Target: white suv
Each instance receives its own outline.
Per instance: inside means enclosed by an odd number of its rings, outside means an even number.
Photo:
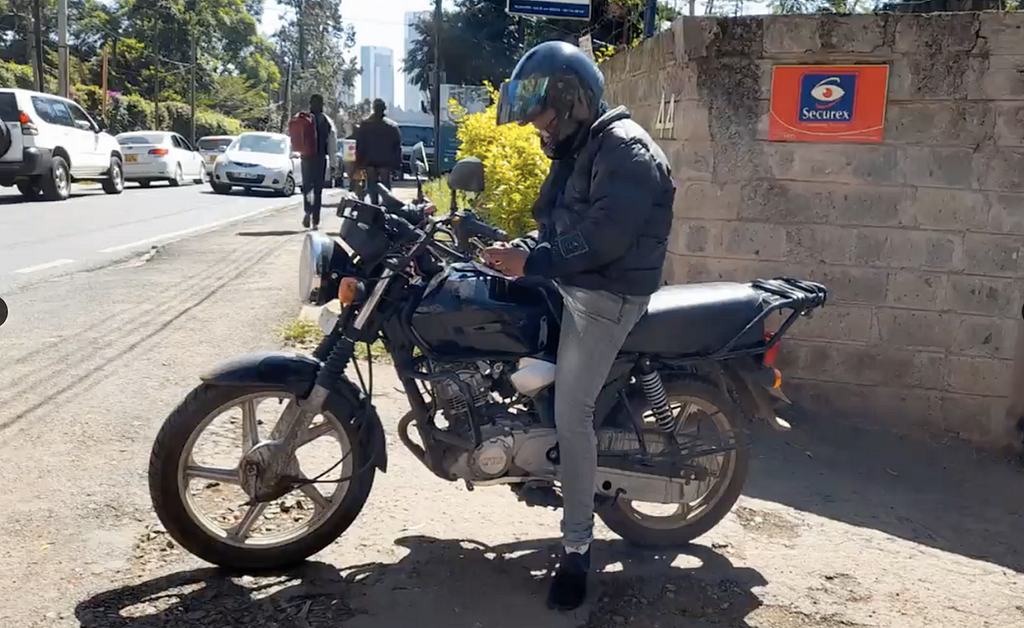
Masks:
[[[101,130],[98,124],[75,102],[61,97],[27,90],[2,88],[0,92],[0,185],[9,187],[15,185],[26,197],[33,198],[40,196],[46,200],[63,200],[68,198],[72,181],[100,181],[107,194],[120,194],[125,188],[121,149],[115,138]]]

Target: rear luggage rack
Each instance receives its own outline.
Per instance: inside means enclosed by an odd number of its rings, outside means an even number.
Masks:
[[[691,356],[681,359],[670,359],[671,364],[681,365],[707,361],[719,361],[743,356],[762,354],[774,348],[792,324],[801,316],[807,316],[814,310],[825,305],[828,295],[827,289],[824,285],[813,282],[784,277],[779,277],[772,279],[756,279],[748,285],[765,294],[766,307],[737,334],[721,348],[709,354]],[[733,349],[750,331],[763,323],[771,315],[782,310],[790,310],[789,314],[780,327],[761,345],[739,349]]]

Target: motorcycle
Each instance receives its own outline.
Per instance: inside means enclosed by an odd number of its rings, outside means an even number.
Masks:
[[[301,301],[318,307],[337,300],[341,311],[323,308],[319,324],[325,335],[311,355],[275,351],[235,357],[213,368],[166,419],[153,446],[149,470],[150,491],[156,513],[169,534],[189,552],[212,563],[238,571],[280,569],[298,563],[332,543],[353,524],[370,495],[376,473],[389,469],[384,428],[373,403],[372,352],[367,351],[365,378],[356,345],[383,342],[411,408],[396,424],[399,440],[427,470],[447,481],[463,481],[468,489],[506,485],[527,505],[559,508],[559,449],[554,422],[555,368],[562,302],[557,285],[533,277],[508,278],[475,260],[481,247],[508,237],[465,209],[438,218],[388,201],[380,208],[349,196],[339,207],[340,236],[306,233],[298,272]],[[651,299],[649,309],[625,341],[594,407],[599,466],[594,488],[596,513],[617,535],[637,545],[658,547],[682,545],[708,532],[732,509],[745,484],[749,460],[748,422],[761,419],[782,432],[791,427],[774,413],[776,403],[788,403],[775,362],[780,340],[796,321],[826,304],[828,290],[820,284],[788,277],[743,283],[720,282],[662,287]],[[231,445],[237,463],[219,468],[197,461],[195,443],[214,416],[234,407],[241,425],[241,448]],[[241,489],[246,508],[221,522],[198,512],[192,481]],[[338,444],[332,479],[305,473],[297,456],[310,443],[329,435]],[[454,209],[456,192],[482,192],[485,181],[481,162],[464,158],[447,175]],[[259,520],[274,508],[279,516],[288,495],[299,496],[289,509],[299,523],[288,534]],[[272,429],[257,423],[254,399],[273,397],[284,410]],[[781,312],[786,316],[773,332],[766,329],[767,318]],[[425,172],[426,157],[415,158],[417,174]]]

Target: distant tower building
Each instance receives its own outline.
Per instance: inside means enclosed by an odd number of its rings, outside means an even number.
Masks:
[[[380,98],[390,106],[394,104],[394,68],[393,53],[390,48],[373,46],[362,46],[361,51],[361,100]]]
[[[405,34],[404,47],[404,53],[407,58],[414,43],[419,36],[415,26],[421,19],[429,19],[431,11],[414,11],[404,13]],[[404,110],[419,112],[421,102],[426,101],[426,94],[411,82],[410,76],[403,72],[404,92]]]

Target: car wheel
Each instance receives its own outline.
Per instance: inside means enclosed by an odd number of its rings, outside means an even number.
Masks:
[[[59,201],[66,200],[70,195],[71,178],[68,165],[64,158],[57,155],[52,157],[50,173],[44,175],[41,181],[41,189],[44,200],[51,201]]]
[[[123,167],[120,158],[112,156],[109,168],[109,176],[102,183],[102,187],[105,193],[114,195],[121,194],[124,188],[124,176]]]
[[[175,176],[170,181],[170,185],[173,187],[178,187],[182,185],[185,180],[180,162],[176,167],[175,172]]]
[[[142,181],[138,181],[139,186],[143,188],[147,188],[151,186],[151,181],[147,180],[140,180]]]
[[[30,199],[33,199],[39,196],[40,190],[39,182],[36,178],[31,180],[17,182],[17,188],[21,194]]]
[[[195,184],[202,184],[206,182],[207,176],[206,171],[204,166],[200,170],[198,178],[193,180]]]
[[[279,193],[283,197],[290,197],[294,194],[295,190],[295,183],[293,175],[289,173],[286,178],[284,185]]]
[[[222,184],[212,183],[211,182],[211,186],[214,192],[217,194],[225,195],[231,193],[231,186]]]

